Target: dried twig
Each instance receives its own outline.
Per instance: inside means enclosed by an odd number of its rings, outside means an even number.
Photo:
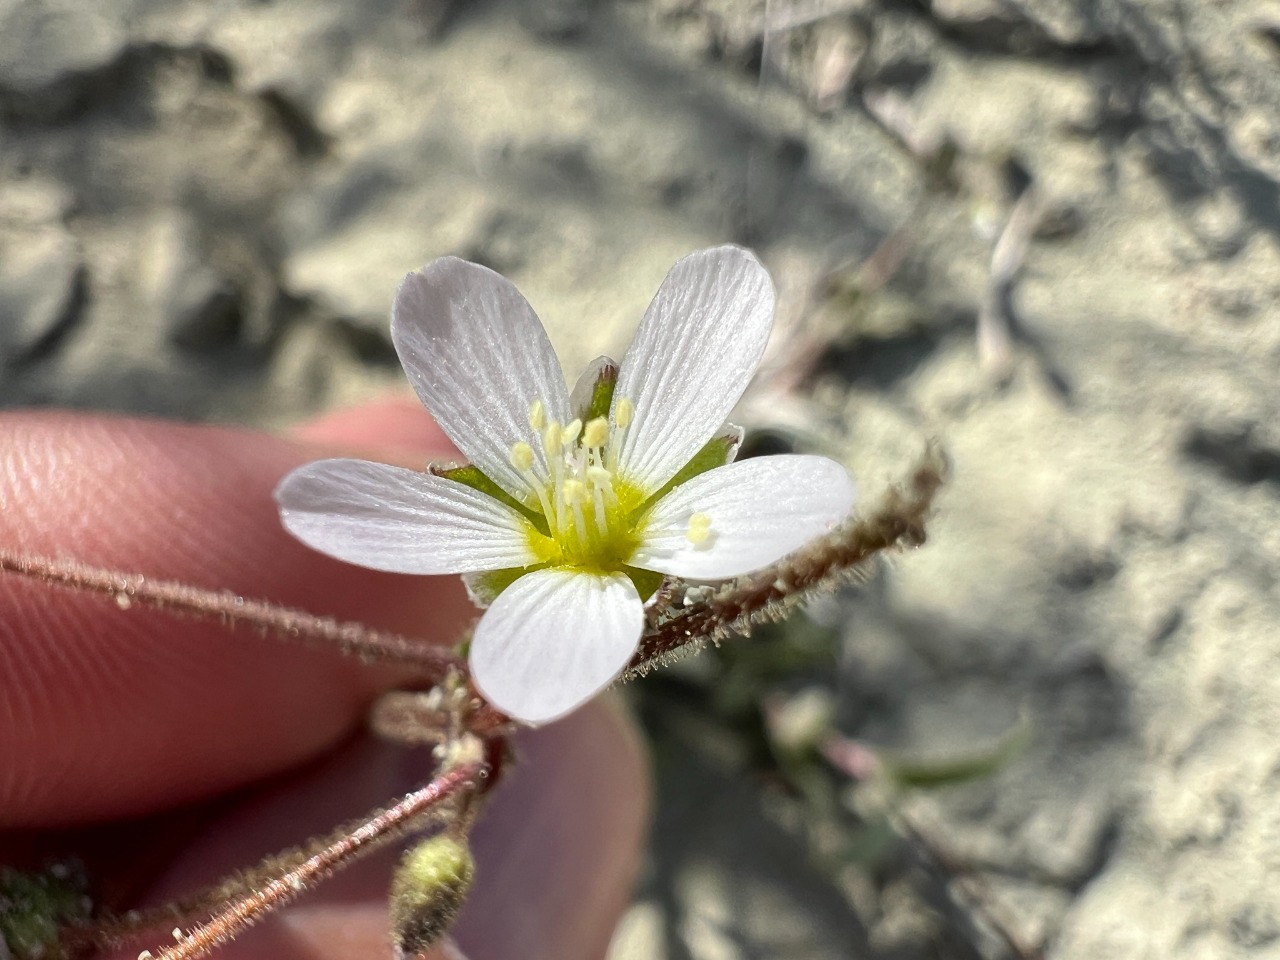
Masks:
[[[1013,331],[1008,309],[1008,299],[1014,282],[1023,265],[1033,237],[1044,213],[1044,201],[1040,191],[1033,185],[1023,191],[1008,218],[992,252],[991,273],[977,318],[977,346],[981,367],[992,379],[1003,380],[1010,374],[1013,363]]]

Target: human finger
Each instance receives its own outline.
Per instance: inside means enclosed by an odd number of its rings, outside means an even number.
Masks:
[[[140,609],[122,610],[101,601],[7,575],[0,584],[0,826],[52,825],[143,813],[243,784],[317,754],[353,727],[373,692],[403,678],[403,671],[358,666],[334,651],[307,649],[243,630],[233,633],[216,624],[177,619]],[[236,593],[448,643],[473,614],[455,579],[390,576],[341,564],[301,546],[281,529],[270,493],[288,469],[335,450],[248,431],[44,411],[0,414],[0,545],[23,554],[62,558]],[[379,444],[378,419],[372,416],[361,425],[361,441],[372,450]]]
[[[478,822],[474,837],[477,881],[453,933],[469,960],[598,960],[627,901],[639,859],[649,808],[647,771],[637,735],[623,714],[599,700],[557,724],[518,736],[518,759]],[[180,854],[147,895],[151,904],[177,897],[258,860],[263,853],[299,843],[307,833],[318,834],[423,782],[431,761],[420,752],[408,752],[362,737],[337,755],[233,809]],[[356,864],[251,929],[219,951],[219,960],[358,960],[393,956],[389,932],[387,892],[397,850],[386,850]],[[131,960],[135,952],[121,952],[116,960]]]

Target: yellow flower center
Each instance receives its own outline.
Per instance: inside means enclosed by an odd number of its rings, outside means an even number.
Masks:
[[[584,424],[576,419],[565,425],[547,419],[544,404],[537,400],[530,409],[529,423],[541,441],[547,464],[545,475],[531,445],[523,440],[512,445],[509,458],[529,486],[525,504],[546,519],[547,535],[530,524],[527,531],[530,545],[539,562],[557,566],[569,566],[599,572],[617,571],[627,565],[640,544],[644,520],[635,516],[645,501],[642,490],[617,475],[617,459],[621,438],[635,416],[632,402],[620,397],[614,405],[612,425],[606,417],[597,417]]]

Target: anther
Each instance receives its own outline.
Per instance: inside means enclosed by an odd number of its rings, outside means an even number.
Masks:
[[[584,427],[582,445],[588,448],[598,448],[603,446],[608,438],[609,428],[607,419],[603,417],[598,417],[589,421]]]
[[[555,454],[560,447],[562,432],[562,428],[560,424],[554,420],[547,424],[543,433],[543,439],[544,449],[550,454]]]
[[[561,433],[561,442],[563,446],[567,447],[574,443],[582,429],[582,421],[576,418],[565,426]]]
[[[625,429],[632,423],[634,416],[634,403],[628,398],[622,397],[617,399],[614,405],[614,421],[619,428]]]
[[[545,407],[542,400],[538,399],[533,402],[530,408],[529,415],[529,422],[533,429],[540,432],[544,429],[546,422]]]
[[[510,460],[517,470],[524,472],[532,468],[535,457],[533,449],[528,443],[521,441],[512,445],[510,452]]]
[[[582,502],[585,497],[585,485],[579,480],[570,478],[564,481],[562,495],[565,504],[571,506]]]
[[[705,513],[695,513],[690,516],[686,538],[696,546],[704,545],[709,539],[711,534],[711,517]]]

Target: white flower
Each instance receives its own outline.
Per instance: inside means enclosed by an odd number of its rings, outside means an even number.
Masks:
[[[497,707],[517,719],[540,724],[570,712],[617,678],[637,648],[645,622],[644,601],[665,574],[700,580],[725,579],[767,566],[846,517],[855,491],[844,468],[817,456],[776,456],[731,463],[740,435],[724,423],[760,361],[772,324],[774,293],[768,274],[751,252],[724,246],[689,255],[674,266],[661,286],[620,366],[602,358],[590,367],[571,396],[541,321],[511,282],[483,267],[450,256],[405,277],[393,307],[392,338],[418,396],[472,466],[433,474],[357,460],[326,460],[304,465],[284,479],[276,493],[285,527],[313,549],[377,570],[418,574],[464,574],[478,601],[489,604],[475,631],[469,658],[475,685]]]

